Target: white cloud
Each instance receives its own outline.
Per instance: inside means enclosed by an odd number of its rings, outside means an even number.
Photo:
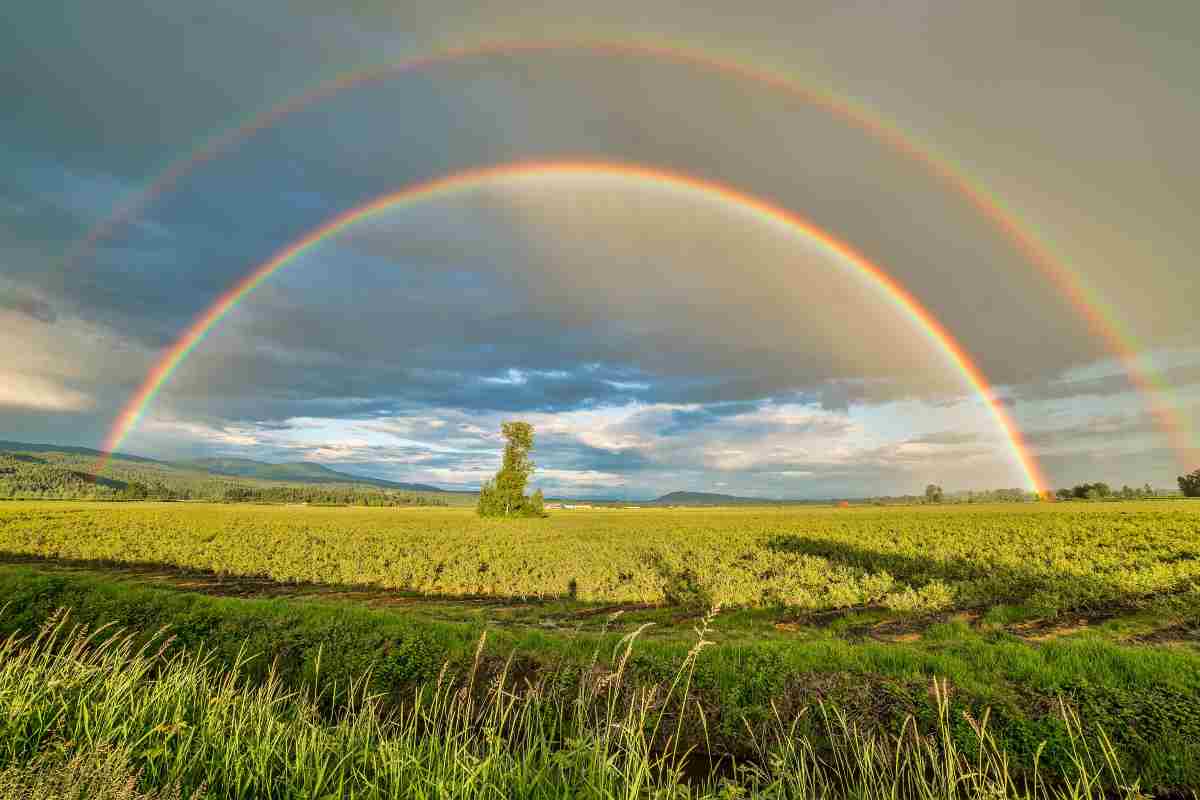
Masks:
[[[263,444],[263,440],[253,428],[229,425],[225,426],[216,426],[198,422],[159,417],[152,417],[142,421],[140,428],[147,433],[163,433],[188,439],[215,444],[249,447]]]
[[[651,387],[649,383],[643,382],[622,381],[612,380],[605,380],[602,382],[611,387],[620,391],[638,392],[643,391],[648,391]]]
[[[47,378],[2,370],[0,374],[0,407],[60,412],[86,410],[95,404],[91,396],[63,386]]]
[[[486,376],[479,379],[485,383],[503,385],[523,385],[527,383],[528,377],[524,371],[512,368],[510,368],[504,376]]]
[[[608,487],[622,487],[627,485],[629,481],[628,477],[615,473],[592,470],[546,469],[539,469],[536,474],[535,482],[569,486]]]

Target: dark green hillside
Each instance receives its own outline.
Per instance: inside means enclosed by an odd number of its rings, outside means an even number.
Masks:
[[[96,488],[96,478],[89,473],[70,468],[27,453],[14,453],[0,452],[0,497],[26,496],[69,499],[91,494]],[[109,490],[121,490],[126,484],[109,479],[99,479],[100,486]]]
[[[103,455],[102,451],[91,448],[41,443],[29,443],[0,440],[0,451],[24,453],[45,453],[68,454],[88,457],[96,460]],[[115,459],[150,464],[162,464],[163,462],[153,459],[121,453],[114,453],[110,456]]]
[[[93,475],[102,452],[88,448],[0,441],[0,499],[179,500],[381,506],[466,504],[473,501],[473,493],[446,492],[425,484],[406,484],[349,475],[313,463],[272,464],[245,459],[208,459],[189,462],[171,463],[117,453],[105,464],[102,476]]]

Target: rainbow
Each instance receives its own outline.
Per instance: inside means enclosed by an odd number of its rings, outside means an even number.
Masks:
[[[728,186],[682,174],[630,164],[583,161],[515,162],[464,171],[406,187],[337,215],[272,255],[214,301],[162,356],[117,417],[104,444],[105,453],[95,471],[99,473],[175,371],[225,316],[269,277],[331,237],[360,222],[397,207],[477,187],[485,183],[527,176],[612,176],[647,182],[701,194],[750,212],[767,222],[777,224],[818,246],[871,281],[937,345],[985,403],[1008,442],[1033,491],[1045,492],[1047,484],[1021,433],[972,358],[931,313],[917,299],[887,273],[849,245],[792,212]]]
[[[287,116],[337,92],[406,73],[467,60],[559,52],[582,52],[605,56],[640,57],[683,65],[754,83],[813,106],[866,133],[895,152],[920,165],[939,182],[962,197],[1055,286],[1116,358],[1144,399],[1157,424],[1167,436],[1183,467],[1200,455],[1171,399],[1171,389],[1158,373],[1142,367],[1134,334],[1122,320],[1116,308],[1091,286],[1081,274],[1059,262],[1008,206],[978,178],[970,177],[966,168],[924,144],[893,122],[831,92],[811,89],[783,76],[726,58],[682,47],[637,42],[581,41],[502,41],[452,48],[433,54],[342,74],[281,102],[206,141],[186,157],[173,162],[144,189],[120,204],[113,214],[93,228],[67,254],[68,266],[77,262],[200,165]]]

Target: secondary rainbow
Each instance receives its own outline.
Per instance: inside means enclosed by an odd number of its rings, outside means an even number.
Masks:
[[[68,265],[76,262],[200,165],[289,115],[340,91],[402,74],[469,60],[557,52],[588,52],[603,56],[633,56],[680,64],[755,83],[823,110],[851,126],[868,133],[895,152],[923,166],[936,179],[962,197],[1058,289],[1112,353],[1136,387],[1184,467],[1200,454],[1196,442],[1171,401],[1171,389],[1157,373],[1142,367],[1134,334],[1122,321],[1117,309],[1092,287],[1078,270],[1071,270],[1051,253],[1008,206],[962,165],[921,142],[897,124],[838,94],[801,85],[793,79],[724,57],[681,46],[632,41],[556,40],[552,41],[496,41],[448,49],[432,54],[345,73],[289,98],[208,139],[187,156],[172,163],[145,188],[120,205],[113,214],[92,229],[67,255]]]
[[[282,249],[227,290],[193,322],[157,362],[115,420],[104,445],[105,454],[95,470],[99,474],[108,459],[134,427],[176,369],[226,315],[274,273],[334,235],[373,216],[406,204],[476,187],[486,183],[525,176],[613,176],[696,192],[752,212],[764,220],[779,224],[817,245],[870,280],[938,346],[985,404],[1006,438],[1032,490],[1044,493],[1047,484],[1020,431],[971,357],[944,327],[912,294],[857,250],[797,214],[735,188],[692,176],[633,164],[587,161],[539,161],[510,163],[468,170],[408,186],[338,215]]]

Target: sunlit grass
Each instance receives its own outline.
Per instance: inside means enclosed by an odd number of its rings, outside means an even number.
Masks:
[[[1138,610],[1147,603],[1175,601],[1184,611],[1200,604],[1200,564],[1195,545],[1200,503],[1042,504],[953,508],[668,510],[560,512],[547,519],[489,521],[462,509],[431,510],[261,507],[206,504],[106,504],[0,503],[0,552],[58,558],[166,565],[236,576],[264,576],[283,583],[361,585],[433,595],[663,605],[702,610],[710,605],[796,613],[872,609],[909,616],[1004,605],[1048,617],[1074,611]],[[1021,613],[994,612],[990,621],[1014,621]]]
[[[59,615],[34,636],[9,638],[0,647],[0,770],[0,797],[24,797],[20,787],[56,781],[65,786],[95,785],[96,797],[134,797],[179,789],[184,796],[243,798],[353,797],[606,798],[666,797],[847,798],[1136,798],[1144,795],[1122,775],[1117,754],[1101,730],[1086,732],[1069,706],[1060,706],[1072,749],[1066,770],[1055,774],[1040,768],[1019,776],[990,729],[986,712],[979,720],[966,714],[967,736],[952,717],[946,684],[930,681],[938,716],[933,735],[922,735],[912,719],[890,735],[864,727],[837,708],[821,704],[788,717],[776,710],[761,729],[747,731],[753,756],[714,772],[699,770],[682,738],[680,709],[692,709],[692,681],[708,646],[711,615],[699,624],[694,645],[674,675],[660,686],[635,686],[626,674],[639,637],[636,631],[622,639],[607,668],[599,655],[581,671],[522,682],[506,667],[488,678],[480,671],[481,639],[474,664],[457,676],[444,672],[397,705],[367,691],[368,680],[339,685],[317,681],[317,689],[288,689],[271,677],[257,685],[244,682],[237,667],[221,668],[201,652],[166,654],[168,639],[159,636],[143,647],[113,628],[88,632]],[[824,732],[820,746],[807,734],[814,726]]]

